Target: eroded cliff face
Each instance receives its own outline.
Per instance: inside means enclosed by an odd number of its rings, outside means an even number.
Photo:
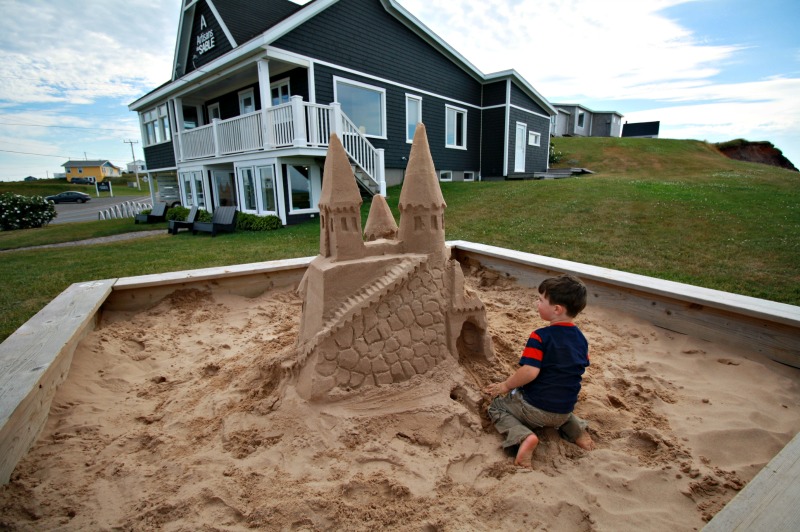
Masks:
[[[715,144],[721,153],[732,159],[771,165],[795,171],[799,171],[771,142],[765,141],[757,141],[753,142],[742,139],[737,139],[732,141]]]

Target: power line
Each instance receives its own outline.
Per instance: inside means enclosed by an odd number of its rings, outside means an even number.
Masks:
[[[89,127],[69,126],[45,125],[32,124],[20,123],[8,122],[4,122],[0,121],[0,124],[6,125],[10,125],[31,127],[54,128],[77,129],[94,130],[98,130],[120,132],[124,130],[106,128],[93,128]]]
[[[65,158],[69,159],[69,156],[57,155],[52,155],[36,153],[18,151],[8,150],[4,150],[0,149],[0,152],[31,155],[49,157],[61,158]]]

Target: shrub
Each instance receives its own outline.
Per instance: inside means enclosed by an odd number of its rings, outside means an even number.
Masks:
[[[278,229],[282,227],[282,224],[279,217],[273,216],[259,216],[248,213],[238,212],[237,217],[236,226],[237,230],[248,231],[266,231]]]
[[[44,227],[57,216],[54,204],[46,200],[41,196],[23,196],[11,193],[2,193],[0,197],[0,230],[11,230]]]
[[[176,206],[167,210],[166,217],[167,221],[171,220],[178,221],[185,221],[189,213],[189,209],[185,207],[181,206]]]
[[[549,151],[549,163],[554,164],[558,163],[562,161],[564,157],[564,153],[560,151],[555,149],[555,145],[551,140]]]

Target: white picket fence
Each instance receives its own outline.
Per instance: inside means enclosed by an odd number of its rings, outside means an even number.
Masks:
[[[148,209],[152,209],[152,205],[145,203],[140,203],[129,201],[128,201],[115,205],[98,213],[98,220],[106,220],[127,218],[131,218],[138,214],[140,214],[142,210]]]

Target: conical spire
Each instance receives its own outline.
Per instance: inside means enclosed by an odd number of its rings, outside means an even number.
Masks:
[[[376,194],[373,198],[366,224],[364,231],[367,241],[373,241],[380,238],[393,239],[397,236],[398,227],[385,198],[381,194]]]
[[[441,191],[430,151],[425,127],[422,123],[418,123],[415,132],[399,203],[401,209],[408,207],[431,207],[442,208],[446,207]]]
[[[362,202],[349,160],[341,142],[336,134],[331,134],[325,162],[321,195],[319,203],[320,207],[327,207],[333,210],[338,210],[352,208],[358,208]]]

